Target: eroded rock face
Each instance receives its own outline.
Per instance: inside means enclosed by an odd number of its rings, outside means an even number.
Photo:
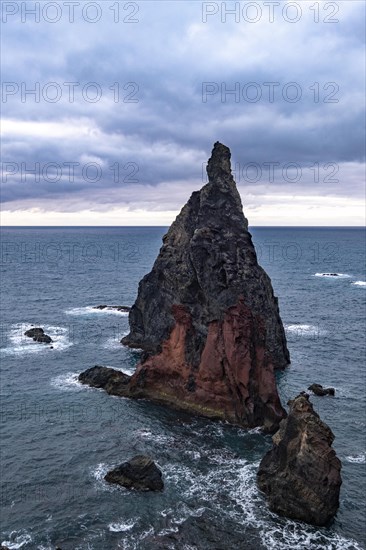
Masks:
[[[341,463],[331,446],[334,439],[333,433],[314,410],[307,394],[302,393],[289,403],[290,408],[288,417],[281,422],[279,431],[273,436],[273,448],[263,457],[258,471],[257,478],[259,488],[266,493],[270,509],[278,514],[320,526],[326,525],[335,515],[339,506],[339,497],[341,482]]]
[[[159,491],[163,489],[164,485],[162,478],[162,471],[157,467],[152,459],[143,455],[139,455],[120,465],[106,474],[104,479],[108,482],[118,484],[127,488],[145,491]]]
[[[274,431],[285,414],[277,393],[274,371],[285,367],[290,361],[278,306],[269,277],[259,265],[237,188],[231,173],[229,148],[216,142],[207,167],[209,182],[200,191],[194,192],[164,237],[162,247],[151,271],[140,282],[136,301],[129,314],[130,332],[121,342],[127,346],[144,349],[141,362],[127,387],[131,396],[148,398],[213,418],[218,418],[248,427],[261,426],[270,431]]]
[[[187,342],[187,362],[198,365],[207,336],[209,323],[220,320],[229,307],[236,306],[241,298],[254,314],[263,318],[266,330],[265,345],[275,368],[284,368],[290,361],[283,327],[279,314],[277,299],[274,297],[270,279],[257,262],[256,254],[248,228],[248,222],[243,213],[240,196],[231,173],[230,149],[219,143],[215,143],[207,168],[209,183],[193,194],[163,239],[163,245],[152,269],[140,282],[137,299],[130,312],[130,334],[121,340],[124,344],[156,353],[160,351],[162,342],[168,339],[175,324],[173,305],[183,305],[190,312],[196,335]]]

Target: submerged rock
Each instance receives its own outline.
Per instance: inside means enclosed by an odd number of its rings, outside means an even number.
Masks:
[[[139,455],[120,465],[106,474],[104,479],[108,482],[115,483],[130,489],[131,488],[144,491],[159,491],[163,489],[164,485],[162,478],[162,473],[151,458],[143,455]]]
[[[259,533],[257,529],[251,525],[241,525],[238,529],[238,524],[233,520],[225,516],[221,517],[206,508],[203,512],[192,509],[192,514],[187,519],[183,520],[169,518],[168,513],[165,517],[158,534],[154,533],[147,536],[139,542],[139,550],[180,550],[184,549],[201,550],[222,550],[226,549],[251,550],[265,550],[265,547],[261,541]]]
[[[274,371],[286,367],[289,361],[285,334],[270,279],[263,269],[259,266],[238,191],[231,173],[230,150],[220,143],[215,143],[207,168],[209,182],[199,191],[193,193],[163,239],[163,245],[151,271],[139,283],[138,296],[129,314],[130,334],[121,340],[124,345],[144,350],[141,361],[129,383],[130,396],[147,398],[209,417],[221,419],[247,427],[263,426],[267,431],[274,431],[285,414],[278,397]]]
[[[333,388],[323,388],[323,386],[315,383],[308,387],[308,390],[312,391],[316,396],[322,396],[329,395],[334,396],[335,394],[335,389]]]
[[[318,414],[314,411],[308,395],[302,393],[289,403],[290,408],[288,417],[281,422],[279,431],[273,436],[273,448],[263,457],[258,471],[257,478],[259,488],[266,493],[270,509],[278,514],[320,526],[326,525],[335,515],[339,506],[339,497],[341,482],[341,463],[331,446],[335,437],[330,429],[320,418]]]
[[[27,329],[29,330],[25,331],[24,335],[31,338],[35,341],[41,343],[50,343],[53,341],[49,335],[45,334],[43,329],[40,327],[34,327],[36,328]]]

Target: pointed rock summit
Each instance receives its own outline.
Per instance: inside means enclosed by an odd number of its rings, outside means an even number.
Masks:
[[[274,370],[284,368],[290,361],[277,301],[269,277],[258,264],[247,221],[243,213],[241,199],[231,172],[230,149],[217,141],[207,165],[208,182],[200,191],[194,192],[163,238],[163,245],[150,273],[140,281],[137,298],[129,314],[130,333],[121,341],[124,345],[145,350],[142,359],[128,385],[128,395],[148,398],[213,418],[218,418],[247,427],[261,426],[270,431],[274,431],[286,414],[280,403],[275,382]]]

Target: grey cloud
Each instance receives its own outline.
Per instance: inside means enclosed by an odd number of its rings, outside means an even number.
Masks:
[[[45,180],[33,185],[30,177],[24,184],[16,174],[3,183],[2,199],[8,208],[50,202],[56,200],[66,209],[69,200],[75,209],[86,205],[103,208],[104,204],[148,204],[150,208],[179,206],[180,193],[173,193],[165,205],[157,190],[163,185],[185,189],[186,180],[196,189],[202,182],[201,171],[214,141],[221,140],[232,148],[234,162],[242,168],[249,163],[281,163],[270,189],[291,190],[298,194],[319,193],[319,185],[311,179],[310,167],[314,162],[339,164],[339,185],[322,181],[321,194],[360,197],[364,163],[363,94],[363,76],[360,70],[364,32],[361,22],[365,10],[362,2],[340,2],[340,23],[329,25],[312,23],[309,18],[291,26],[280,21],[271,25],[223,23],[215,17],[202,24],[200,2],[180,4],[178,9],[173,2],[142,2],[139,15],[140,24],[113,26],[107,18],[92,26],[84,22],[30,25],[12,23],[5,26],[4,81],[31,84],[37,81],[42,85],[48,82],[97,82],[103,90],[103,99],[93,104],[80,97],[80,86],[73,104],[64,95],[62,101],[53,104],[43,100],[36,104],[30,97],[22,104],[19,94],[2,104],[4,117],[16,121],[86,124],[97,134],[94,140],[87,134],[64,137],[17,134],[3,139],[3,161],[31,164],[78,162],[86,156],[99,158],[104,167],[102,180],[92,183],[79,176],[71,183],[66,176],[55,184]],[[223,103],[219,92],[202,102],[202,82],[225,83],[228,89],[251,82],[260,84],[264,96],[269,91],[264,82],[280,82],[273,104],[265,98],[255,104],[241,99],[237,104],[229,94]],[[110,167],[116,162],[123,166],[128,162],[135,162],[139,168],[138,182],[129,186],[129,193],[121,192],[121,183],[115,183]],[[137,82],[139,103],[114,103],[110,86],[114,83]],[[306,174],[296,185],[282,178],[282,166],[290,162],[298,163]],[[295,81],[301,87],[304,97],[297,103],[285,101],[280,92],[284,84]],[[324,84],[334,82],[339,86],[338,103],[324,103]],[[256,184],[246,181],[237,182],[254,193],[267,192],[265,175]],[[320,101],[316,103],[310,86],[319,81]],[[147,189],[148,201],[144,201],[143,187]]]

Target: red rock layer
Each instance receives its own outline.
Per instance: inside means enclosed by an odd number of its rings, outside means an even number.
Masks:
[[[172,312],[175,320],[175,324],[168,339],[162,343],[161,352],[150,357],[138,366],[137,370],[130,383],[131,392],[181,408],[197,412],[208,417],[219,418],[248,427],[262,426],[269,431],[276,430],[281,419],[287,416],[280,403],[276,387],[273,363],[265,350],[265,334],[264,321],[253,314],[241,298],[236,305],[227,309],[222,320],[209,323],[207,337],[198,367],[194,367],[186,362],[186,345],[194,330],[190,313],[183,305],[173,305]]]

